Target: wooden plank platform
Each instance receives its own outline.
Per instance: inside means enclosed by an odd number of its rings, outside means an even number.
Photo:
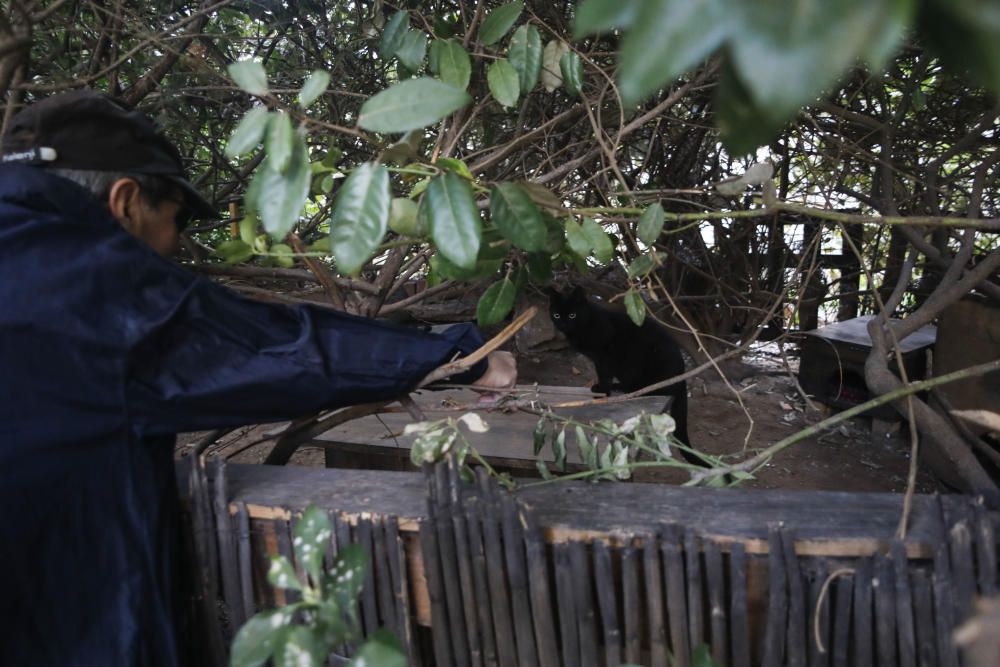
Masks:
[[[384,413],[350,421],[313,439],[309,444],[327,449],[328,467],[355,467],[352,462],[368,464],[360,467],[387,469],[402,469],[389,461],[407,461],[412,438],[401,435],[406,425],[416,421],[408,412]],[[535,470],[532,433],[538,420],[538,416],[522,411],[478,412],[489,425],[489,432],[475,434],[475,447],[485,458],[505,468]],[[660,413],[668,399],[662,396],[650,396],[619,403],[591,405],[558,409],[558,415],[586,423],[609,419],[619,423],[641,412]],[[428,420],[457,417],[466,412],[460,406],[476,406],[479,395],[468,389],[415,392],[411,397]],[[539,406],[563,404],[597,398],[587,389],[570,387],[519,386],[518,399],[538,401]],[[567,459],[570,464],[580,464],[579,450],[570,446]]]

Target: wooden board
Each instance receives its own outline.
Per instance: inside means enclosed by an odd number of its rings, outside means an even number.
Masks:
[[[767,523],[781,520],[796,536],[795,550],[800,555],[837,556],[868,556],[891,543],[902,507],[902,494],[686,488],[640,483],[629,484],[567,482],[524,488],[518,493],[522,501],[532,508],[548,542],[598,538],[617,546],[615,535],[634,533],[654,534],[663,522],[698,526],[702,537],[716,540],[725,552],[734,540],[743,543],[748,553],[767,553]],[[227,465],[231,509],[244,502],[252,518],[284,517],[286,507],[301,508],[313,503],[348,516],[370,514],[398,516],[401,530],[415,531],[425,511],[425,484],[418,473],[243,465]],[[935,544],[933,529],[936,513],[933,496],[916,495],[906,545],[907,556],[931,558]]]
[[[492,460],[503,459],[509,464],[515,461],[526,461],[526,467],[535,468],[532,433],[538,420],[537,416],[520,410],[511,412],[476,410],[489,426],[487,433],[467,433],[467,438],[481,454]],[[355,453],[359,446],[408,452],[413,438],[401,436],[405,426],[417,420],[405,412],[394,412],[354,420],[314,438],[311,445],[339,448],[346,444]],[[618,423],[641,412],[660,413],[668,399],[662,396],[652,396],[616,403],[556,409],[558,415],[586,423],[608,418]],[[428,421],[450,417],[457,418],[477,405],[478,395],[469,389],[415,392],[412,397]],[[588,400],[595,397],[586,388],[526,386],[518,397],[522,400],[537,400],[540,406]],[[580,463],[579,451],[571,445],[568,449],[568,462]]]

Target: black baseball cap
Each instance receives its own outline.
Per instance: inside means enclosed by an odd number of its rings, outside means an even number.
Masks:
[[[186,178],[181,157],[176,147],[162,135],[148,118],[125,103],[107,95],[90,90],[78,90],[52,96],[25,108],[15,115],[2,139],[0,163],[9,164],[26,164],[40,167],[120,172],[160,176],[174,183],[183,194],[187,206],[195,218],[216,219],[220,218],[214,206],[204,199]]]

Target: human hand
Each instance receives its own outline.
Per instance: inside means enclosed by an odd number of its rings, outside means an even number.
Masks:
[[[488,367],[482,376],[472,384],[472,388],[482,391],[510,388],[515,385],[517,378],[517,371],[515,358],[512,353],[505,351],[493,351],[487,357]]]

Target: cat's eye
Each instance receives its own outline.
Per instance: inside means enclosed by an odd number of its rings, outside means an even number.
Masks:
[[[567,316],[571,319],[573,319],[576,317],[576,313],[571,313]]]
[[[558,319],[560,318],[560,314],[556,313],[553,313],[552,315],[553,319]]]

